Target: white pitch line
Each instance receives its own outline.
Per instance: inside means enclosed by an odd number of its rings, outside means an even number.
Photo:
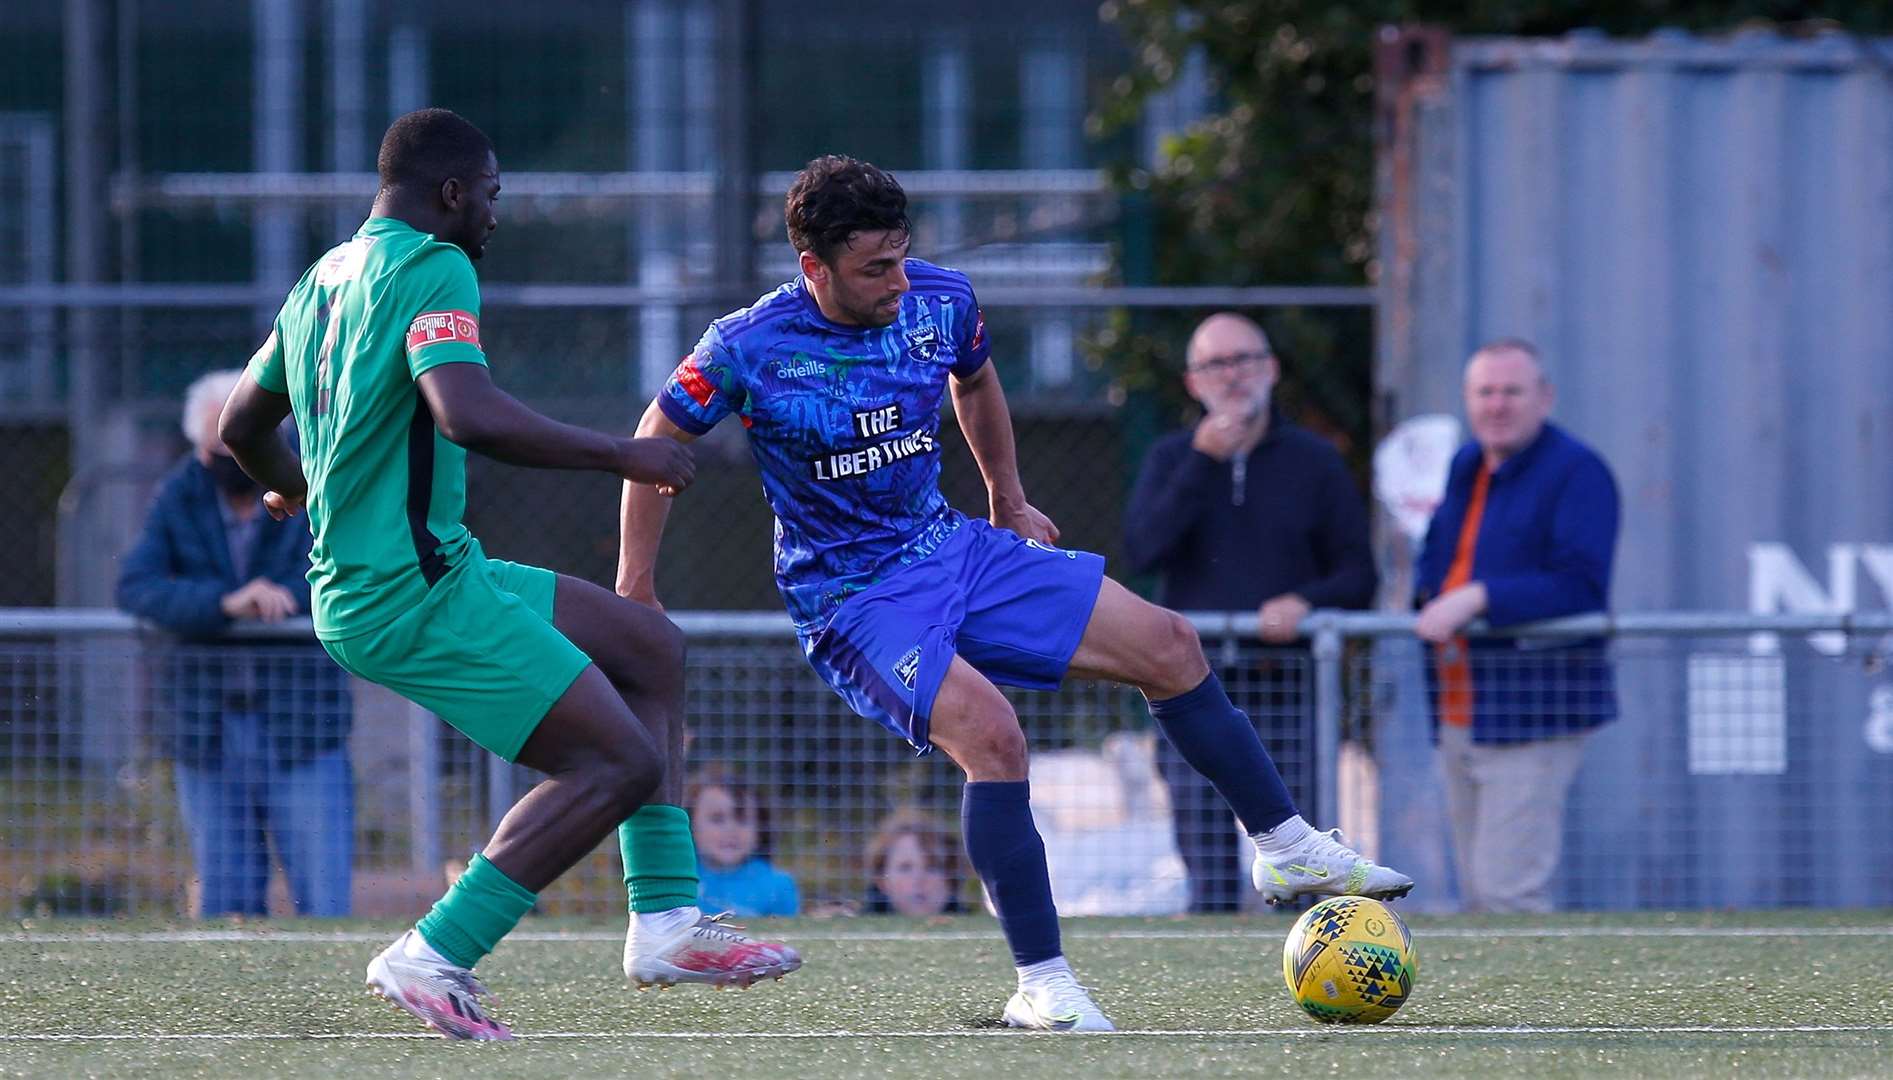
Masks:
[[[1336,1036],[1366,1038],[1402,1036],[1587,1035],[1668,1035],[1683,1034],[1746,1035],[1846,1033],[1893,1033],[1893,1025],[1671,1025],[1644,1027],[1609,1025],[1583,1026],[1542,1026],[1410,1025],[1301,1027],[1254,1029],[1148,1029],[1085,1033],[1085,1038],[1240,1038]],[[518,1040],[825,1040],[1027,1038],[1034,1033],[997,1029],[949,1029],[945,1030],[770,1032],[553,1032],[517,1034]],[[189,1034],[0,1034],[0,1042],[261,1041],[271,1042],[362,1040],[438,1040],[440,1036],[425,1032],[283,1033],[214,1032]]]
[[[1893,937],[1893,926],[1773,928],[1753,927],[1510,927],[1490,928],[1421,926],[1414,936],[1429,940],[1586,939],[1597,938],[1723,938],[1736,939]],[[232,943],[291,944],[386,943],[394,932],[235,930],[133,932],[16,932],[0,937],[0,944],[165,944]],[[787,936],[796,942],[946,942],[999,940],[997,927],[989,931],[795,931]],[[1271,940],[1285,934],[1289,927],[1230,930],[1121,930],[1091,931],[1067,925],[1068,936],[1089,940]],[[515,931],[506,940],[517,942],[622,942],[623,932],[590,931]]]

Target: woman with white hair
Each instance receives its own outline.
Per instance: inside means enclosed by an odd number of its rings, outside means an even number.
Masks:
[[[181,426],[192,447],[163,480],[138,541],[122,561],[116,596],[121,607],[175,634],[178,644],[150,654],[155,682],[171,723],[160,741],[173,759],[176,792],[200,882],[199,915],[265,914],[272,845],[283,866],[297,914],[335,916],[349,913],[354,785],[345,747],[351,720],[345,675],[314,642],[227,639],[224,631],[239,623],[274,623],[308,611],[310,533],[300,520],[277,522],[264,512],[260,489],[231,457],[216,433],[220,411],[241,373],[224,369],[197,378],[186,393]]]

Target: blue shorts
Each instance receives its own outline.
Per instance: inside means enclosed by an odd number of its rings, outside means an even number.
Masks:
[[[882,724],[924,754],[932,748],[928,735],[930,709],[955,654],[997,684],[1033,689],[1054,689],[1061,683],[1095,607],[1104,572],[1104,558],[1093,553],[1063,550],[1025,539],[980,519],[970,519],[934,553],[845,601],[826,627],[804,640],[804,653],[820,677],[859,714]]]

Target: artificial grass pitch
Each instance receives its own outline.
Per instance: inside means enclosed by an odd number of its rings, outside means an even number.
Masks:
[[[451,1076],[572,1077],[590,1076],[993,1077],[1348,1076],[1883,1076],[1893,1056],[1893,912],[1790,912],[1480,919],[1418,916],[1410,919],[1421,968],[1411,1001],[1382,1026],[1340,1029],[1315,1025],[1292,1004],[1279,973],[1287,917],[1164,920],[1068,919],[1066,953],[1120,1034],[1067,1036],[1007,1031],[998,1020],[1013,981],[1007,953],[992,921],[978,916],[933,923],[878,918],[754,922],[751,930],[797,944],[807,960],[803,971],[745,992],[694,987],[638,993],[620,975],[621,926],[529,919],[479,969],[498,999],[493,1011],[521,1037],[515,1044],[449,1044],[363,992],[361,969],[400,926],[354,922],[216,923],[36,922],[0,935],[0,1075],[183,1077]]]

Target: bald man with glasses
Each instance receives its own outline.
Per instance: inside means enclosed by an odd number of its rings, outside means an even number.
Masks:
[[[1281,368],[1260,325],[1243,315],[1219,312],[1198,325],[1187,346],[1184,386],[1205,412],[1194,428],[1159,439],[1148,455],[1126,511],[1125,548],[1136,573],[1159,575],[1158,602],[1172,610],[1255,612],[1255,632],[1267,649],[1221,672],[1232,698],[1254,721],[1299,806],[1314,806],[1316,780],[1312,707],[1312,666],[1299,636],[1300,621],[1314,608],[1365,608],[1373,602],[1377,579],[1362,496],[1339,453],[1325,440],[1286,420],[1272,402]],[[1166,740],[1158,740],[1158,763],[1171,792],[1176,838],[1190,875],[1193,912],[1239,911],[1245,877],[1239,862],[1240,837],[1224,804]]]

